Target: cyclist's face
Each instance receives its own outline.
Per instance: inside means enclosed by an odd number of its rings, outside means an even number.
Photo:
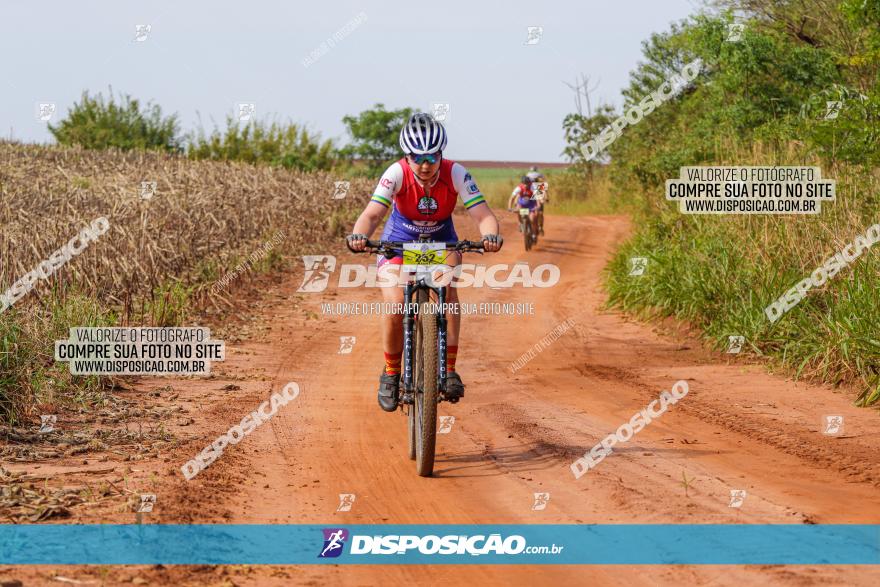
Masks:
[[[441,158],[438,155],[436,162],[432,164],[424,161],[420,164],[415,163],[415,162],[411,156],[407,156],[407,160],[414,174],[420,179],[424,181],[430,180],[435,175],[439,168]]]

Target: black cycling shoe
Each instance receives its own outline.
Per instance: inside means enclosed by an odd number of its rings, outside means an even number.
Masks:
[[[452,403],[457,403],[464,395],[464,385],[459,375],[455,372],[448,372],[446,380],[446,391],[445,396],[447,400]]]
[[[398,406],[398,402],[400,378],[399,374],[392,375],[384,373],[380,376],[380,385],[378,393],[378,402],[381,408],[387,412],[395,412]]]

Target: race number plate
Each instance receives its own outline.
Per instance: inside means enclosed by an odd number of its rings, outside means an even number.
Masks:
[[[519,211],[519,215],[523,217],[526,216],[528,216],[530,212],[530,210],[526,208],[520,208]]]
[[[427,242],[421,242],[417,243],[405,243],[403,253],[403,265],[415,266],[419,270],[433,270],[435,267],[445,265],[448,253],[445,243]]]

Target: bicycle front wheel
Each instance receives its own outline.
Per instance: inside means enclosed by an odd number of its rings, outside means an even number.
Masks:
[[[415,422],[415,452],[417,473],[421,476],[432,476],[435,457],[437,422],[437,409],[439,397],[438,382],[438,316],[426,290],[422,290],[417,293],[418,317],[416,328],[415,369],[414,373],[416,384],[414,402]]]

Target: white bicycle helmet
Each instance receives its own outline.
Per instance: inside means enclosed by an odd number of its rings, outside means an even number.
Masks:
[[[429,114],[419,112],[412,115],[400,131],[399,142],[401,149],[407,154],[417,155],[422,154],[431,154],[439,152],[445,148],[447,141],[446,131],[442,124],[433,119]]]

